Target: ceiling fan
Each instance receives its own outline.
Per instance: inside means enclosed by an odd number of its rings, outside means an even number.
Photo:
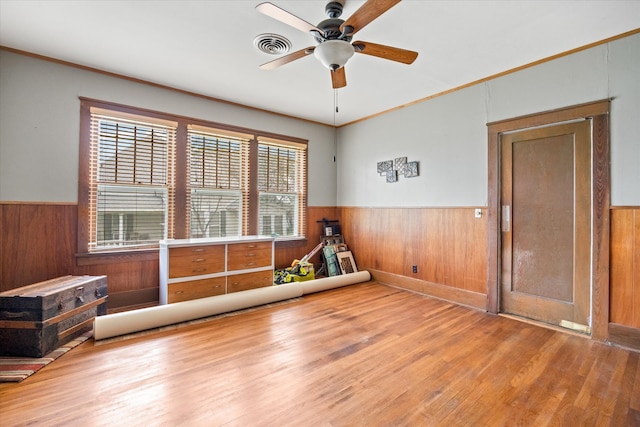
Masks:
[[[304,32],[309,33],[315,38],[317,45],[300,50],[263,64],[259,68],[266,70],[270,70],[304,57],[312,53],[322,64],[330,70],[333,88],[337,89],[346,86],[346,78],[344,66],[354,53],[359,53],[407,64],[412,64],[419,54],[413,51],[362,41],[351,42],[353,35],[402,0],[367,0],[351,17],[346,20],[339,19],[342,13],[345,0],[329,1],[325,8],[325,12],[328,17],[316,26],[269,2],[262,3],[256,6],[257,11]]]

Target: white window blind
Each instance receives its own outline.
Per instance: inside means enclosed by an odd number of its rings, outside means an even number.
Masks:
[[[190,237],[214,237],[237,236],[247,233],[249,207],[248,174],[249,141],[240,135],[224,135],[216,130],[193,126],[189,126],[188,132],[189,168],[189,189],[188,194]]]
[[[306,166],[307,156],[306,145],[289,142],[259,138],[258,149],[258,177],[257,182],[259,198],[259,234],[282,236],[304,236],[306,229],[305,217],[306,207]]]
[[[89,202],[90,216],[89,251],[156,245],[159,240],[171,237],[173,214],[173,176],[175,128],[161,123],[151,123],[135,119],[128,115],[121,117],[106,115],[92,110],[91,118],[90,183]]]
[[[93,100],[81,99],[79,193],[78,202],[78,251],[82,253],[128,250],[157,247],[159,240],[175,238],[240,236],[260,234],[287,237],[304,237],[306,232],[307,174],[307,144],[303,139],[286,137],[276,139],[249,129],[227,126],[195,119]]]

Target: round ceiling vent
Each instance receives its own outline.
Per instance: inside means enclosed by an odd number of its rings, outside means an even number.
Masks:
[[[268,54],[277,55],[287,53],[290,51],[292,45],[290,41],[284,37],[276,34],[259,34],[254,40],[254,46],[260,51]]]

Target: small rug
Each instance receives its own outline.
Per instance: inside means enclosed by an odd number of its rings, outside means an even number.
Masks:
[[[0,382],[20,382],[27,378],[72,349],[93,336],[93,331],[89,331],[67,343],[43,357],[39,358],[11,357],[0,357]]]

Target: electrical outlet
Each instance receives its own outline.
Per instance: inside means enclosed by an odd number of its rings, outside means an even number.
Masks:
[[[413,265],[413,268],[412,266],[413,273],[417,273],[418,272],[418,268],[417,265]]]

